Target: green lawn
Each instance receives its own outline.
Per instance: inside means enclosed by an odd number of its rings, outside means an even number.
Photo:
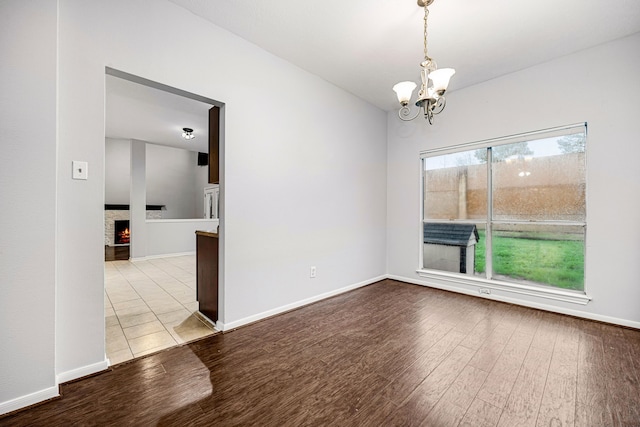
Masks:
[[[538,235],[513,237],[513,233],[495,234],[493,240],[493,276],[506,276],[510,278],[545,284],[567,289],[578,290],[584,290],[584,245],[582,241],[574,239],[570,236],[560,237]],[[484,230],[479,230],[480,242],[476,245],[475,264],[476,272],[483,273],[485,269],[485,239]]]

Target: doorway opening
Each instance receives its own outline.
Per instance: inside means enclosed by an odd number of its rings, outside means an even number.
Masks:
[[[125,361],[216,333],[213,322],[199,313],[196,288],[195,230],[218,229],[223,216],[223,208],[215,219],[205,215],[206,192],[214,184],[222,194],[219,179],[220,147],[223,142],[224,103],[106,67],[105,153],[105,292],[106,353],[111,365]],[[195,138],[183,138],[184,128],[191,129]],[[217,121],[211,126],[212,109]],[[210,183],[212,175],[216,177],[216,183]],[[203,162],[203,154],[209,158]]]

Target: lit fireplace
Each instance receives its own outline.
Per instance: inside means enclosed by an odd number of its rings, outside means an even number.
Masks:
[[[130,239],[129,220],[115,220],[114,227],[114,241],[116,245],[130,244]]]

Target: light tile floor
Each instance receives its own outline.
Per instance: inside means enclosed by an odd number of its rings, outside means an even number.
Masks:
[[[119,363],[212,334],[216,332],[212,324],[203,319],[198,312],[198,304],[196,300],[196,255],[162,258],[136,262],[124,261],[113,261],[105,262],[105,307],[106,329],[106,351],[111,365]]]

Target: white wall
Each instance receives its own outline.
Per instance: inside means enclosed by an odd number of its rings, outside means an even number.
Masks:
[[[0,2],[0,148],[2,153],[0,171],[0,313],[2,343],[0,347],[0,414],[57,395],[54,362],[54,317],[55,313],[56,181],[56,3],[49,1],[33,1],[10,0]],[[71,161],[60,164],[66,177],[71,177]],[[68,186],[80,185],[77,181]]]
[[[3,21],[14,22],[6,39],[14,43],[21,27],[39,26],[38,16],[45,12],[48,24],[33,33],[40,44],[24,59],[25,69],[51,70],[41,79],[24,72],[10,82],[16,88],[45,88],[26,97],[28,108],[15,114],[23,129],[33,122],[33,108],[41,108],[41,126],[28,131],[38,133],[16,151],[43,168],[33,167],[51,210],[56,206],[56,213],[22,220],[25,226],[10,228],[6,238],[26,248],[24,228],[39,224],[25,234],[43,246],[37,269],[27,263],[12,285],[10,303],[21,310],[35,299],[44,317],[22,315],[8,320],[8,329],[31,331],[23,350],[37,344],[39,352],[27,369],[20,350],[11,350],[11,364],[1,366],[3,379],[20,359],[21,385],[2,392],[4,401],[49,387],[54,372],[60,382],[105,368],[103,260],[105,130],[104,126],[105,70],[107,66],[226,103],[221,232],[224,305],[220,309],[223,323],[236,323],[380,277],[385,274],[386,172],[386,113],[168,2],[153,0],[80,1],[59,0],[58,65],[58,109],[55,113],[55,15],[51,5],[20,20],[3,13]],[[13,202],[23,217],[33,202],[30,192],[37,184],[18,183]],[[89,180],[71,181],[71,160],[83,160],[89,162]],[[317,265],[318,277],[312,280],[308,277],[310,265]],[[58,124],[57,163],[55,151],[53,122]],[[53,294],[54,258],[57,284],[55,299]],[[55,373],[51,343],[55,335]],[[54,306],[56,310],[54,335],[51,326]],[[178,59],[192,58],[188,68]],[[59,234],[55,255],[53,233]],[[23,165],[10,166],[15,174]],[[57,199],[52,188],[57,178]],[[26,319],[26,325],[13,323]]]
[[[216,219],[196,219],[190,220],[184,219],[182,220],[149,220],[146,222],[147,232],[147,252],[146,257],[156,257],[166,255],[173,255],[187,253],[195,253],[196,249],[196,238],[195,231],[216,231],[220,221]]]
[[[153,205],[165,205],[167,209],[162,212],[163,218],[167,219],[188,218],[203,218],[203,189],[207,185],[208,175],[208,167],[197,167],[197,152],[146,143],[146,204]],[[105,204],[129,204],[131,169],[131,140],[105,138]]]
[[[130,204],[131,179],[131,169],[137,179],[137,184],[134,190],[135,200],[131,204],[138,212],[137,220],[132,220],[132,259],[143,259],[147,257],[182,253],[195,252],[195,230],[208,230],[218,226],[218,221],[200,219],[203,215],[203,190],[208,184],[208,167],[197,167],[197,153],[191,151],[136,141],[139,155],[135,162],[131,161],[132,140],[105,138],[105,204]],[[166,210],[162,211],[163,220],[146,220],[146,204],[166,205]]]
[[[163,218],[168,219],[191,218],[202,218],[202,210],[197,210],[198,205],[197,200],[203,199],[203,187],[206,182],[196,182],[202,176],[198,174],[197,157],[197,152],[147,143],[146,148],[146,200],[148,205],[165,205],[166,210],[163,211]]]
[[[131,180],[131,140],[127,139],[121,139],[105,138],[105,204],[129,204]]]
[[[393,112],[388,114],[388,271],[390,275],[418,283],[429,283],[417,276],[421,230],[420,202],[421,204],[419,151],[580,122],[588,122],[587,175],[587,195],[586,292],[594,299],[585,306],[499,291],[494,291],[493,296],[515,302],[632,326],[640,327],[640,293],[638,263],[640,256],[640,230],[638,223],[640,208],[640,148],[637,123],[640,112],[640,85],[637,80],[640,73],[640,33],[632,36],[449,94],[446,111],[436,117],[434,127],[423,123],[401,123]],[[451,289],[478,294],[476,287],[449,284]],[[615,74],[605,85],[602,66]],[[444,282],[432,281],[432,285],[445,286]]]

